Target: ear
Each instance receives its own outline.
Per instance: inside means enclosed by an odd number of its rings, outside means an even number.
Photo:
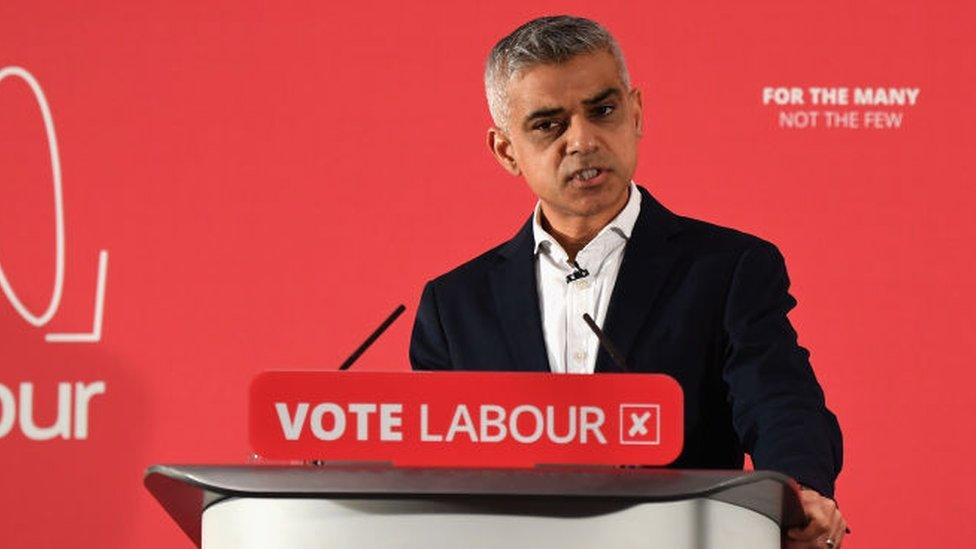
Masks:
[[[521,171],[514,156],[511,141],[503,131],[497,127],[493,126],[488,129],[487,136],[487,144],[493,155],[502,167],[509,173],[514,176],[520,175]]]
[[[643,118],[642,99],[640,90],[633,87],[630,93],[630,98],[636,131],[638,137],[642,137],[643,129]]]

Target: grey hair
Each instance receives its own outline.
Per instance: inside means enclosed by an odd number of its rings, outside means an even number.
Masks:
[[[584,18],[563,15],[537,18],[522,25],[495,45],[489,54],[486,64],[484,78],[486,95],[490,113],[495,125],[503,130],[507,129],[509,110],[506,88],[509,81],[521,71],[536,65],[563,63],[578,55],[603,51],[609,51],[617,61],[620,78],[626,88],[630,87],[630,80],[623,54],[617,42],[609,32],[596,22]]]

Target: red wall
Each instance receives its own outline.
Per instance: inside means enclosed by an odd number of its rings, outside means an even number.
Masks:
[[[87,439],[30,441],[16,423],[0,441],[0,544],[4,547],[190,547],[189,542],[140,484],[143,469],[153,463],[245,462],[249,454],[245,428],[245,388],[254,374],[270,368],[332,369],[401,301],[410,311],[362,360],[358,368],[404,370],[411,321],[423,282],[512,235],[535,203],[524,183],[501,172],[483,144],[488,117],[481,84],[482,62],[492,43],[529,17],[566,11],[599,19],[619,38],[644,97],[647,127],[636,179],[676,212],[751,231],[777,243],[787,258],[799,304],[792,317],[845,434],[846,461],[836,494],[854,532],[845,547],[961,547],[976,534],[966,484],[976,431],[967,389],[976,379],[972,367],[974,192],[972,183],[974,47],[972,2],[866,1],[780,2],[519,2],[315,2],[34,2],[6,0],[0,4],[0,66],[22,66],[38,79],[52,111],[63,174],[65,241],[63,298],[52,320],[39,328],[27,323],[0,292],[0,382],[16,397],[21,383],[33,383],[35,419],[42,426],[54,422],[58,382],[105,383],[105,392],[91,399]],[[35,315],[47,309],[55,279],[55,228],[50,161],[42,118],[29,87],[14,75],[0,82],[0,264],[17,295]],[[764,106],[762,89],[771,86],[904,87],[920,89],[915,106]],[[903,113],[900,128],[780,128],[780,113],[799,110]],[[102,334],[96,343],[49,343],[48,332],[91,332],[100,249],[108,252]]]

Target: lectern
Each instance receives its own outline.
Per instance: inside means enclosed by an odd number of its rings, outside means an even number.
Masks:
[[[152,466],[146,472],[144,484],[195,544],[205,549],[349,548],[460,549],[516,548],[539,549],[626,549],[649,548],[688,549],[771,549],[780,547],[781,531],[804,521],[792,480],[775,472],[680,470],[645,468],[551,466],[520,469],[401,468],[368,464],[326,465],[318,466]]]

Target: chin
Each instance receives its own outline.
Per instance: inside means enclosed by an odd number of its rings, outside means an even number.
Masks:
[[[549,200],[550,204],[557,205],[562,212],[577,217],[593,217],[621,207],[622,193],[625,201],[630,180],[623,182],[616,180],[610,180],[598,186],[586,188],[572,187],[564,187],[555,200]]]
[[[582,198],[574,201],[570,209],[577,215],[583,217],[590,217],[599,215],[607,212],[616,207],[616,201],[609,196],[595,196]]]

